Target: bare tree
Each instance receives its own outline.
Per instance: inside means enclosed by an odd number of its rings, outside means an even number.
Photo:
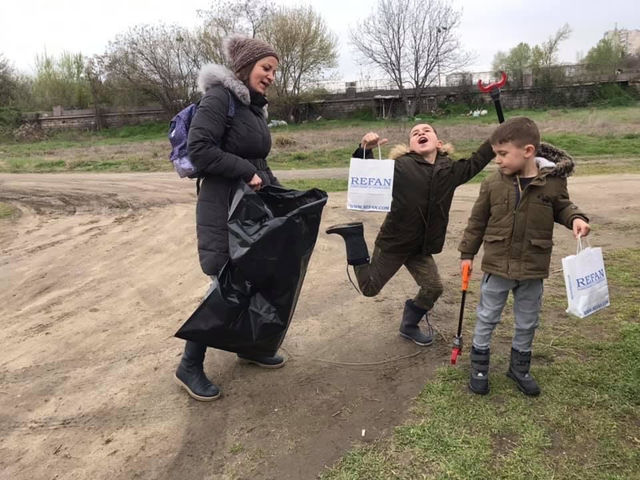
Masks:
[[[395,84],[406,107],[407,115],[412,116],[418,111],[421,95],[426,88],[439,81],[440,76],[461,68],[470,63],[471,56],[462,50],[455,30],[460,25],[461,13],[444,0],[379,0],[377,7],[371,15],[352,29],[350,33],[351,41],[363,58],[371,62],[388,75]]]
[[[571,29],[568,24],[564,24],[556,33],[540,44],[533,47],[531,53],[531,65],[536,85],[549,88],[562,82],[564,78],[564,73],[561,69],[555,68],[558,63],[558,52],[560,44],[567,39],[568,39],[571,33]]]
[[[159,103],[167,113],[173,113],[196,99],[197,95],[197,75],[205,59],[204,48],[195,35],[182,27],[162,25],[140,25],[117,37],[114,41],[110,42],[104,58],[106,75],[112,75],[123,79],[131,85]]]
[[[534,64],[540,68],[550,68],[557,64],[557,54],[559,49],[560,43],[568,39],[572,31],[568,24],[564,24],[555,34],[551,36],[544,42],[534,47],[532,54]]]
[[[199,10],[198,14],[203,21],[203,25],[198,29],[197,34],[207,60],[216,63],[224,63],[223,42],[224,38],[234,33],[240,33],[252,37],[258,36],[263,29],[264,25],[273,9],[270,3],[265,0],[225,0],[211,4],[210,9]]]
[[[303,90],[306,84],[324,77],[328,70],[336,67],[337,51],[337,41],[335,36],[328,28],[324,19],[310,7],[297,7],[291,8],[281,7],[270,15],[264,25],[260,36],[275,48],[279,55],[280,62],[275,85],[278,95],[284,97],[299,96]]]

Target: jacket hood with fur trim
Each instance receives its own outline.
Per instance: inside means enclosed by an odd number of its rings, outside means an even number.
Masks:
[[[210,88],[217,85],[222,85],[234,94],[243,104],[248,105],[252,102],[249,90],[245,84],[239,80],[233,72],[223,65],[210,63],[203,66],[199,73],[198,80],[198,89],[204,94]]]
[[[536,154],[537,157],[541,157],[548,162],[537,161],[542,174],[546,173],[547,175],[565,178],[569,176],[573,173],[575,165],[573,158],[565,151],[545,142],[541,142]]]

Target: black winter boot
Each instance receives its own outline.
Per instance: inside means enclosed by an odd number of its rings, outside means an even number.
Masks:
[[[532,396],[536,396],[540,394],[540,389],[533,377],[529,373],[531,361],[531,352],[521,352],[512,348],[511,353],[510,366],[506,375],[515,381],[517,386],[525,395]]]
[[[368,264],[370,260],[368,249],[364,237],[364,231],[362,222],[335,225],[330,227],[326,230],[326,234],[337,234],[343,237],[346,245],[347,259],[348,264],[354,266]]]
[[[242,361],[251,364],[259,366],[263,368],[273,369],[277,369],[283,367],[285,363],[285,359],[279,355],[275,355],[270,357],[266,356],[259,356],[242,354],[238,354],[238,358]]]
[[[427,315],[427,310],[420,308],[410,299],[405,302],[405,304],[402,321],[399,330],[401,336],[410,340],[420,346],[430,346],[433,342],[431,331],[429,335],[423,333],[418,326],[419,322]],[[428,324],[428,317],[427,319],[427,326]]]
[[[185,389],[192,398],[201,401],[211,401],[220,397],[221,393],[218,387],[211,383],[204,373],[203,367],[203,363],[206,350],[206,345],[197,343],[192,341],[186,341],[184,353],[175,374],[175,379],[178,384]]]
[[[471,367],[471,371],[469,385],[470,390],[474,393],[484,395],[489,393],[489,373],[490,353],[490,349],[482,350],[477,349],[473,345],[470,353]]]

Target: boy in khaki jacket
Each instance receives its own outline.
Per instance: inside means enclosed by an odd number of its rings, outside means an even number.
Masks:
[[[473,259],[484,240],[484,254],[482,262],[483,278],[471,353],[471,371],[469,387],[474,393],[485,394],[489,392],[489,367],[491,334],[500,320],[509,292],[513,290],[514,300],[515,332],[513,336],[510,365],[507,376],[515,381],[519,389],[527,395],[537,396],[541,391],[530,373],[531,349],[535,331],[538,325],[543,289],[543,279],[549,276],[554,221],[572,229],[575,237],[588,235],[590,229],[587,218],[569,199],[566,177],[573,172],[573,160],[564,152],[546,144],[540,145],[540,134],[534,122],[528,118],[515,117],[500,125],[489,139],[495,153],[498,170],[483,182],[459,247],[462,268],[466,264],[473,267]]]

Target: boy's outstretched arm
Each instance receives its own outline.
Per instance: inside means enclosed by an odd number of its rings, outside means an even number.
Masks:
[[[554,210],[554,220],[558,223],[563,225],[572,230],[576,238],[579,236],[583,237],[588,235],[590,231],[590,227],[588,223],[588,217],[570,200],[568,192],[566,178],[562,178],[561,193],[555,198],[553,206]]]
[[[462,159],[453,163],[453,169],[457,186],[465,183],[472,179],[476,175],[488,165],[495,156],[491,143],[487,140],[481,144],[477,151],[472,154],[468,159]]]
[[[479,250],[483,240],[486,228],[490,215],[491,206],[490,201],[490,190],[488,181],[486,180],[481,184],[480,193],[474,205],[461,241],[457,249],[461,252],[461,268],[465,262],[470,262],[470,269],[472,269],[472,263],[473,259]]]

